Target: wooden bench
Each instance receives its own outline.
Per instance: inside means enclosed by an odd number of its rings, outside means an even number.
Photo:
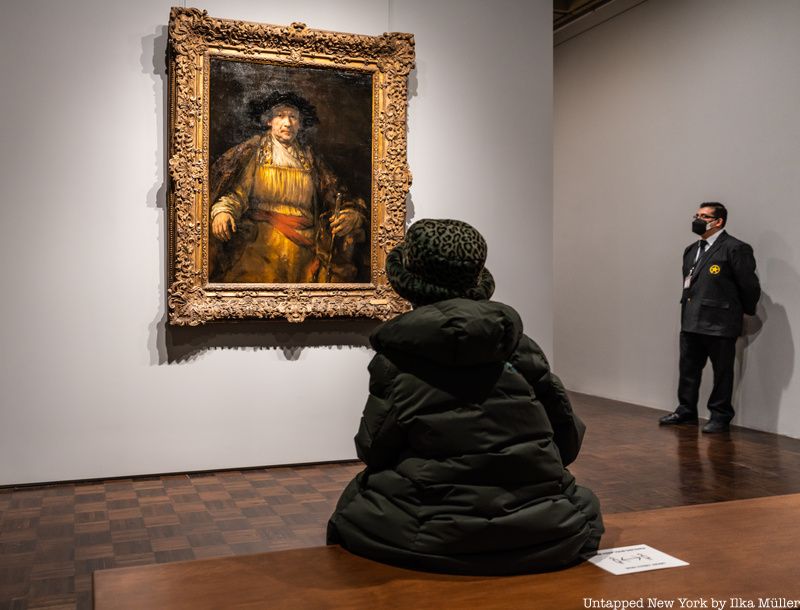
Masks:
[[[759,598],[797,600],[800,608],[800,524],[800,494],[796,494],[605,516],[607,531],[602,542],[602,548],[646,544],[688,562],[690,566],[615,576],[587,563],[559,572],[509,577],[467,577],[431,574],[391,567],[352,555],[338,547],[318,547],[251,555],[98,571],[94,575],[94,609],[173,610],[307,608],[396,608],[419,610],[430,608],[525,608],[567,610],[589,607],[614,607],[597,604],[627,601],[638,604],[630,607],[682,607],[678,598],[701,600],[695,607],[712,607],[712,599],[726,601],[726,610],[732,607],[731,598],[741,598],[759,607]]]

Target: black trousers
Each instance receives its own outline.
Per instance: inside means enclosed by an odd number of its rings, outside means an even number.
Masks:
[[[712,391],[708,403],[711,419],[728,422],[735,416],[732,404],[736,337],[720,337],[687,332],[680,332],[680,352],[678,398],[679,406],[675,411],[681,415],[697,416],[697,407],[702,371],[708,359],[711,360],[714,378]]]

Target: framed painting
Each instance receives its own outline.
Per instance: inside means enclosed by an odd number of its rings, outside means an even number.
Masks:
[[[411,180],[406,153],[407,78],[414,65],[414,36],[401,33],[368,36],[309,29],[302,23],[280,26],[212,18],[199,9],[172,8],[169,27],[169,276],[168,303],[170,324],[196,325],[214,321],[277,317],[300,323],[308,317],[389,319],[409,306],[389,287],[384,270],[386,253],[403,238],[406,200]]]

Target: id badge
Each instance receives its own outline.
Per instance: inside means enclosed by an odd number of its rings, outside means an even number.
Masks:
[[[690,274],[685,277],[683,288],[684,286],[684,289],[688,289],[690,287],[691,281],[691,274]]]

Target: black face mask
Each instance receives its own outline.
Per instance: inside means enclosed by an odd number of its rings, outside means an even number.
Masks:
[[[692,222],[692,232],[699,235],[703,235],[707,230],[707,223],[704,219],[696,218]]]

